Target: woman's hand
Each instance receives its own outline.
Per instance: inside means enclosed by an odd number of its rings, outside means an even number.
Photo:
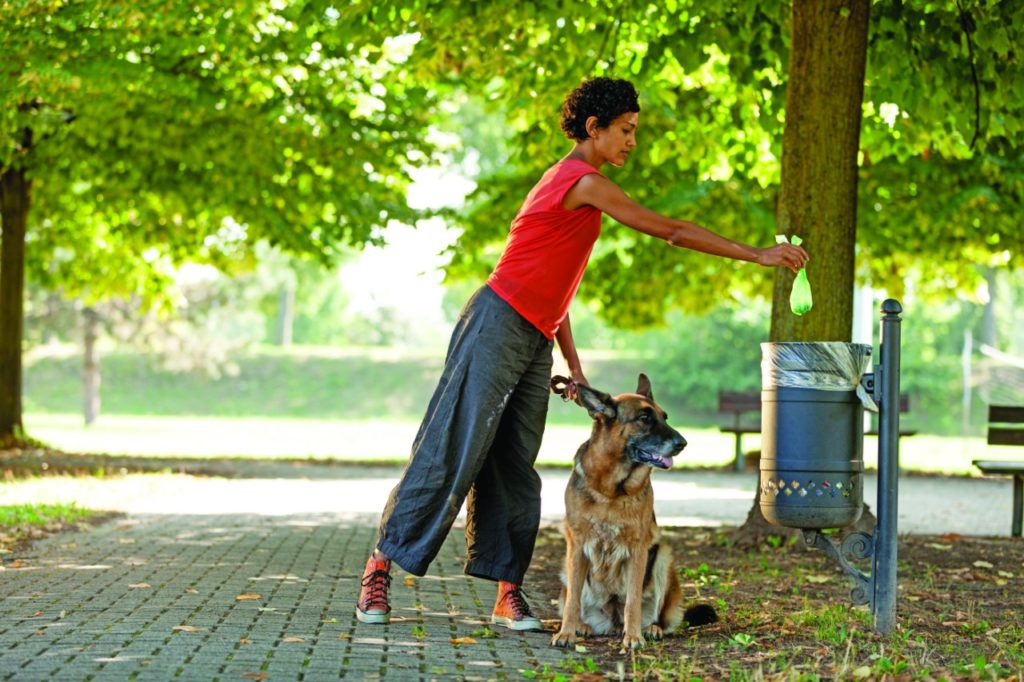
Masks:
[[[756,262],[760,265],[767,266],[785,266],[795,273],[804,266],[809,259],[809,255],[802,247],[786,243],[760,249]]]
[[[589,386],[589,384],[581,369],[575,369],[570,372],[570,382],[566,387],[564,396],[567,400],[578,401],[578,392],[577,387],[580,385]]]

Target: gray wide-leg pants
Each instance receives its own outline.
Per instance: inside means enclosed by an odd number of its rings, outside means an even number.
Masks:
[[[402,478],[390,495],[381,520],[377,547],[406,571],[422,577],[437,554],[467,497],[467,574],[520,584],[532,557],[540,516],[540,478],[533,466],[540,446],[547,412],[552,361],[552,342],[485,285],[467,303],[453,332],[443,372],[413,445],[411,457]]]

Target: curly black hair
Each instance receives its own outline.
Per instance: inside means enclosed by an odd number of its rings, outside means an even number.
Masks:
[[[562,106],[561,128],[569,139],[581,141],[589,137],[585,127],[587,119],[591,116],[596,116],[599,127],[604,128],[610,125],[616,118],[625,113],[639,112],[638,94],[635,88],[628,80],[603,77],[595,77],[584,81],[567,96]]]

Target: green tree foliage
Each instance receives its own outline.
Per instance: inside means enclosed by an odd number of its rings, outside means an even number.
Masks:
[[[492,264],[523,196],[542,171],[569,148],[558,127],[558,108],[566,92],[586,76],[611,75],[632,78],[641,92],[640,146],[626,169],[609,171],[633,197],[662,212],[695,219],[731,237],[759,244],[771,243],[775,229],[774,204],[779,188],[791,31],[791,4],[738,0],[726,3],[632,3],[598,0],[568,6],[560,3],[498,4],[382,1],[354,3],[347,12],[381,35],[412,34],[418,38],[408,64],[425,78],[455,83],[501,112],[513,141],[495,172],[482,177],[463,220],[464,234],[455,249],[452,274],[482,276]],[[966,0],[934,3],[875,2],[871,7],[860,141],[860,178],[857,260],[857,275],[900,296],[904,280],[923,269],[941,273],[948,289],[975,285],[975,264],[1008,261],[1022,252],[1024,232],[1012,229],[1023,219],[1020,182],[1023,114],[1021,50],[1024,8],[1020,3]],[[769,294],[769,272],[685,254],[608,223],[580,292],[622,327],[659,321],[669,306],[697,312],[748,293]]]
[[[328,3],[243,0],[181,3],[147,0],[135,3],[16,0],[0,6],[0,176],[3,188],[0,337],[4,368],[0,381],[0,437],[20,425],[21,267],[42,286],[93,300],[120,293],[156,299],[165,290],[169,268],[184,261],[207,262],[229,271],[250,265],[253,245],[262,240],[291,252],[329,261],[338,244],[360,244],[377,239],[375,229],[391,219],[411,220],[415,217],[403,200],[408,168],[429,160],[430,148],[423,135],[432,111],[432,93],[403,66],[407,51],[401,39],[370,40]]]

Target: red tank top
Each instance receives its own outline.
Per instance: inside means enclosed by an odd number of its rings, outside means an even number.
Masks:
[[[583,175],[599,172],[594,167],[581,160],[565,159],[551,167],[529,193],[513,222],[504,251],[487,282],[488,286],[551,340],[565,317],[582,278],[601,226],[601,211],[591,206],[584,206],[574,210],[566,210],[562,204],[565,195]]]

